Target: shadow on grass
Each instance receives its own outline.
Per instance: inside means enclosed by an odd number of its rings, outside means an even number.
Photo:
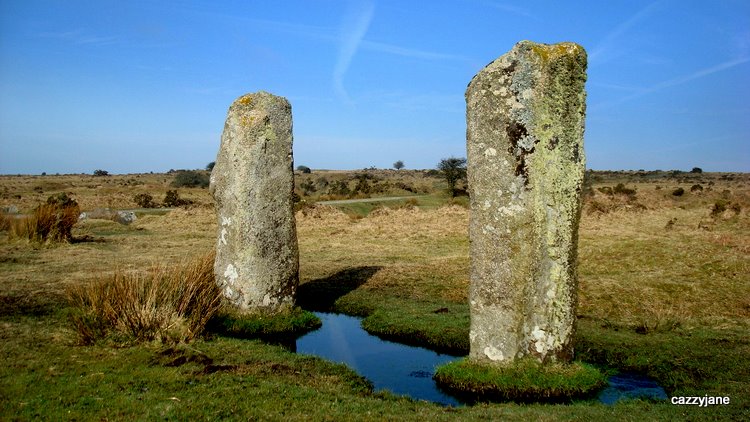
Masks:
[[[106,243],[106,239],[102,238],[97,238],[90,235],[83,235],[81,236],[74,236],[70,239],[70,243],[72,244],[87,243]]]
[[[299,286],[297,296],[297,305],[307,310],[322,312],[330,312],[334,311],[336,301],[341,297],[356,289],[365,283],[382,268],[378,266],[361,266],[346,269],[324,278],[313,280]]]
[[[43,294],[0,295],[0,318],[11,317],[20,317],[24,316],[31,317],[42,317],[50,315],[56,312],[65,306],[65,300],[58,295],[50,293]]]

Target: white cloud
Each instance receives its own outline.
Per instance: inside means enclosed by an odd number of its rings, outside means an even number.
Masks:
[[[339,52],[333,73],[333,81],[334,89],[339,98],[348,103],[352,103],[342,81],[350,66],[353,58],[357,52],[364,36],[368,29],[374,14],[374,4],[368,1],[366,2],[359,2],[346,13],[339,37]]]

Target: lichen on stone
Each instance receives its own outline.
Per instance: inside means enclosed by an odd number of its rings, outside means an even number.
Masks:
[[[573,43],[564,43],[551,46],[524,41],[519,43],[507,54],[492,62],[473,78],[467,89],[467,141],[469,188],[472,214],[470,223],[471,253],[472,355],[479,359],[487,359],[487,350],[502,349],[505,360],[530,353],[540,360],[567,359],[571,353],[577,288],[575,265],[581,187],[585,165],[582,147],[585,109],[585,50]],[[507,312],[487,312],[497,306],[517,312],[518,317],[508,317]],[[514,342],[514,351],[510,352],[507,345]]]

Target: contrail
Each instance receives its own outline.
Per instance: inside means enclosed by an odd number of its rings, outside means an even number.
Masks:
[[[334,88],[338,96],[347,103],[352,103],[343,84],[343,79],[350,66],[353,57],[359,49],[363,38],[368,29],[374,13],[374,4],[370,2],[360,3],[358,9],[348,12],[341,29],[339,52],[338,58],[333,73],[333,82]]]

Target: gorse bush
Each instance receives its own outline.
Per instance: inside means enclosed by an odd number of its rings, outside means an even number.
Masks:
[[[162,204],[166,207],[176,207],[189,205],[193,203],[191,200],[181,199],[177,190],[168,190],[166,193]]]
[[[80,213],[80,209],[76,201],[69,197],[64,193],[48,197],[47,202],[36,207],[31,216],[24,218],[8,220],[8,229],[11,237],[26,238],[33,241],[44,242],[68,242],[72,240],[72,228],[77,223]]]
[[[328,185],[328,195],[338,195],[345,196],[350,194],[350,190],[348,184],[344,181],[338,180],[333,182]]]
[[[145,193],[136,194],[133,198],[133,200],[139,207],[144,208],[155,208],[159,205],[153,201],[153,197],[149,194]]]
[[[177,172],[171,184],[172,187],[198,187],[205,188],[209,186],[210,182],[209,176],[203,172],[191,170],[182,170]]]
[[[623,195],[627,196],[631,198],[634,198],[637,190],[628,188],[622,183],[618,183],[612,190],[613,194]]]
[[[189,263],[172,268],[157,264],[144,273],[128,273],[118,268],[111,277],[98,280],[90,284],[74,285],[67,290],[69,300],[75,310],[70,317],[82,344],[91,344],[112,334],[127,342],[154,341],[169,342],[187,342],[201,335],[207,323],[220,308],[222,294],[215,282],[213,266],[215,254],[209,253]]]

